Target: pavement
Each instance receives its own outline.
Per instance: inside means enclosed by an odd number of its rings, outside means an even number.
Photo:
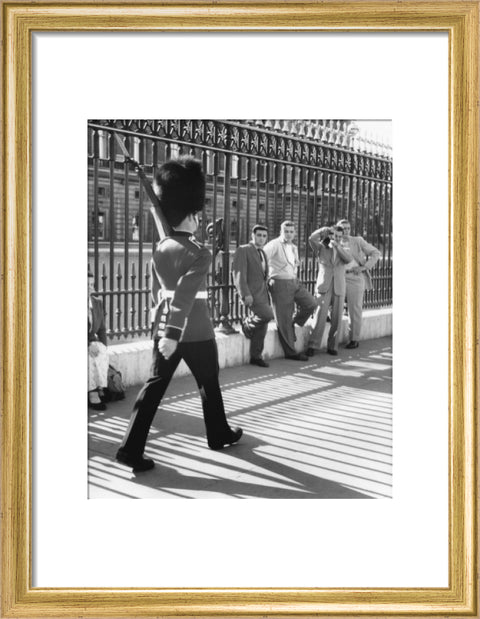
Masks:
[[[193,378],[189,376],[173,379],[154,419],[144,455],[155,459],[155,469],[134,474],[131,469],[115,461],[114,456],[126,429],[138,387],[129,389],[124,400],[109,404],[106,411],[89,411],[89,449],[88,486],[90,499],[129,499],[133,498],[164,499],[199,498],[208,499],[271,498],[319,499],[388,498],[392,497],[392,342],[390,336],[361,342],[360,347],[351,351],[341,347],[337,358],[320,351],[306,362],[281,359],[270,360],[269,369],[248,365],[220,370],[220,379],[229,425],[243,427],[244,434],[239,442],[220,451],[209,450],[206,443],[200,398]]]

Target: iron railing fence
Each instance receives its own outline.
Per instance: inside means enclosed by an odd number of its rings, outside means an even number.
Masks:
[[[373,290],[366,293],[365,308],[388,307],[392,302],[392,161],[390,155],[361,152],[345,145],[345,141],[333,144],[240,121],[186,120],[99,120],[88,122],[88,165],[89,265],[94,273],[98,291],[105,304],[108,334],[111,339],[148,335],[150,327],[150,257],[158,237],[149,209],[150,204],[132,164],[124,159],[116,142],[115,134],[121,137],[132,158],[140,164],[150,180],[160,163],[181,154],[192,154],[202,161],[207,177],[207,197],[198,238],[210,245],[214,258],[209,279],[209,293],[212,317],[216,326],[222,325],[228,330],[231,322],[238,323],[244,316],[244,310],[235,293],[230,274],[231,256],[238,245],[249,242],[251,226],[261,222],[269,229],[269,238],[277,237],[281,222],[288,218],[295,222],[301,262],[300,276],[312,293],[318,268],[308,243],[308,236],[318,227],[335,223],[340,217],[351,220],[353,234],[360,235],[380,249],[382,257],[372,272]]]

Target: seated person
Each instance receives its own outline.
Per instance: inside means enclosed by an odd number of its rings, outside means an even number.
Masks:
[[[105,325],[103,303],[98,297],[94,296],[95,291],[93,274],[89,271],[88,276],[88,403],[89,407],[95,410],[106,410],[106,405],[102,401],[103,389],[107,387],[107,380],[109,361],[107,350],[106,332]]]

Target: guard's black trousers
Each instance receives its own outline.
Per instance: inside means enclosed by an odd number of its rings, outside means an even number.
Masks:
[[[133,457],[141,456],[144,450],[149,430],[160,402],[182,357],[196,380],[201,396],[208,444],[213,445],[225,442],[232,433],[226,419],[223,401],[218,378],[219,374],[218,355],[216,343],[214,339],[198,342],[180,342],[174,354],[167,360],[158,350],[158,339],[154,339],[152,374],[138,394],[126,434],[121,445],[122,451]]]

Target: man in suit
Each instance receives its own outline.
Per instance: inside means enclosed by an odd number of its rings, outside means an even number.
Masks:
[[[309,239],[310,244],[318,258],[318,273],[316,285],[316,290],[318,297],[318,307],[312,322],[312,328],[306,353],[308,357],[315,354],[315,350],[320,348],[330,305],[332,305],[331,322],[327,344],[327,352],[332,355],[338,355],[338,344],[346,289],[345,282],[345,265],[351,261],[352,257],[342,246],[343,228],[338,225],[333,228],[323,227],[313,232]]]
[[[269,322],[274,318],[269,298],[267,285],[268,267],[267,259],[263,248],[267,241],[268,231],[265,226],[256,224],[252,229],[251,242],[247,244],[239,246],[233,258],[231,270],[235,286],[244,306],[250,309],[250,313],[241,324],[244,335],[251,340],[250,347],[250,364],[268,368],[268,364],[263,360],[262,355],[263,348]]]
[[[380,257],[379,250],[359,236],[350,236],[351,226],[349,220],[343,219],[338,222],[344,229],[344,243],[346,248],[348,247],[352,258],[351,262],[346,265],[346,297],[350,321],[349,342],[345,348],[352,349],[358,347],[361,332],[364,291],[372,289],[372,281],[370,273],[370,269],[376,264]]]
[[[264,249],[269,263],[269,289],[271,294],[274,313],[277,324],[279,337],[286,359],[304,361],[309,358],[304,354],[295,352],[295,323],[302,327],[309,317],[317,308],[316,300],[301,283],[297,276],[298,268],[300,264],[297,247],[293,242],[295,234],[295,225],[293,221],[284,221],[281,225],[280,235],[265,245]],[[297,308],[294,316],[295,304]]]
[[[185,157],[174,161],[169,161],[161,166],[156,176],[156,190],[162,212],[173,230],[171,234],[159,242],[152,258],[153,291],[159,290],[159,305],[153,331],[153,360],[151,376],[138,394],[128,428],[116,456],[117,460],[138,472],[150,469],[154,466],[153,460],[143,456],[148,433],[161,400],[182,357],[195,377],[201,395],[208,447],[217,450],[240,439],[242,432],[240,428],[232,429],[227,422],[219,382],[218,354],[207,302],[206,279],[212,257],[210,251],[196,240],[193,234],[198,226],[198,214],[203,208],[205,196],[205,178],[200,162],[190,157]]]

